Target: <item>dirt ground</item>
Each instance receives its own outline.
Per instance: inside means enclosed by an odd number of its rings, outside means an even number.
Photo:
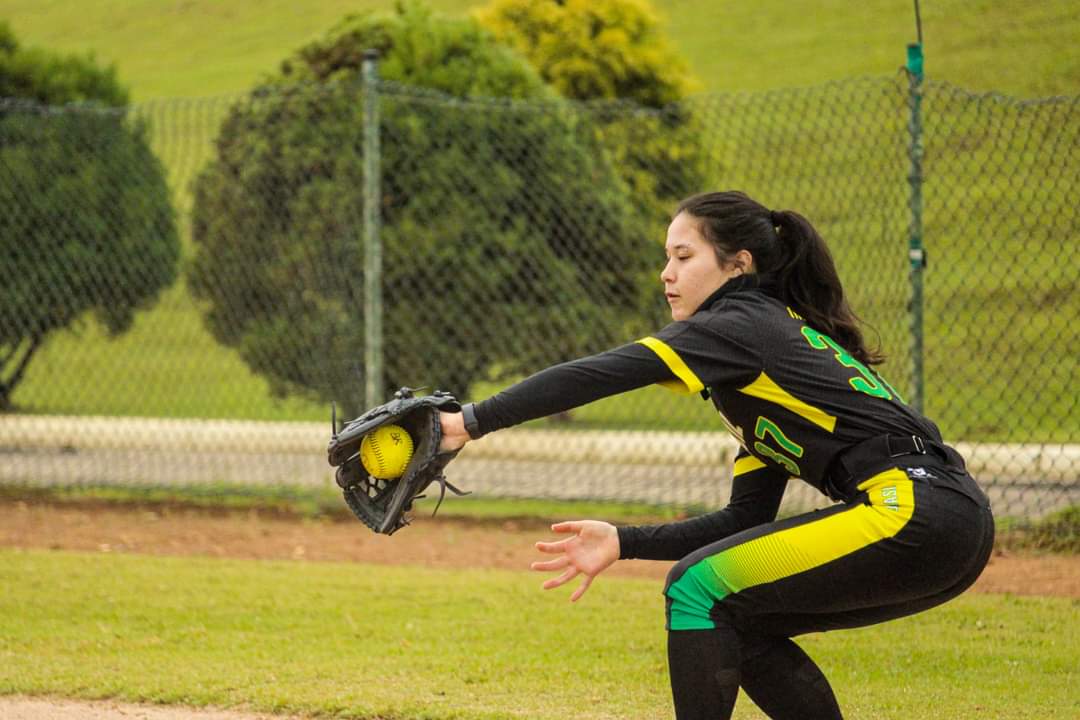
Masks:
[[[287,720],[280,716],[275,716],[228,711],[208,710],[174,706],[155,706],[107,701],[78,701],[55,698],[0,697],[0,718],[7,720]]]
[[[390,537],[372,533],[355,520],[310,520],[251,511],[218,513],[189,509],[42,506],[18,502],[0,502],[0,547],[76,550],[81,551],[246,558],[405,564],[450,568],[463,566],[525,570],[533,560],[542,559],[532,546],[536,540],[553,538],[546,524],[533,520],[501,521],[419,517],[413,524]],[[1080,598],[1080,556],[1018,553],[997,551],[972,591]],[[671,563],[623,560],[607,571],[609,575],[663,579]]]
[[[71,550],[110,553],[329,561],[422,565],[429,567],[478,567],[523,570],[540,555],[532,548],[535,540],[553,537],[546,525],[535,521],[488,521],[422,518],[392,537],[373,534],[354,520],[310,520],[257,512],[214,513],[189,509],[43,506],[21,502],[0,502],[0,547]],[[972,591],[1080,598],[1080,556],[1026,554],[997,551]],[[14,720],[261,720],[268,716],[104,702],[83,702],[49,698],[0,697],[0,717]],[[623,560],[608,570],[609,575],[654,578],[661,583],[671,563]]]

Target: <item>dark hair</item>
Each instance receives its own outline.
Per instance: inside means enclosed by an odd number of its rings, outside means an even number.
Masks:
[[[879,349],[867,349],[859,325],[859,321],[848,304],[832,257],[824,241],[806,218],[793,211],[772,211],[739,191],[700,193],[681,202],[675,214],[684,212],[697,219],[702,236],[713,245],[721,262],[727,262],[738,251],[745,250],[751,253],[757,272],[775,276],[780,299],[803,317],[810,326],[829,336],[858,360],[866,365],[879,364],[885,359]]]

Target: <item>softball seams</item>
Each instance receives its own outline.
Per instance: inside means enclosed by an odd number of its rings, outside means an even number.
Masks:
[[[387,474],[387,469],[385,461],[379,445],[377,433],[371,437],[370,446],[375,456],[375,457],[380,475],[384,475]]]

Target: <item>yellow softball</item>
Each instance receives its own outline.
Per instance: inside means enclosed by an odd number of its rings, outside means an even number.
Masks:
[[[403,474],[412,456],[414,449],[413,440],[405,429],[397,425],[387,425],[378,428],[363,437],[360,449],[361,462],[370,475],[378,479],[395,479]]]

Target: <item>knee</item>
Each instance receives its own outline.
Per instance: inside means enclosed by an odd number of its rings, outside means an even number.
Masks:
[[[668,574],[664,590],[666,601],[666,626],[668,630],[690,630],[713,629],[717,626],[713,611],[716,604],[724,595],[720,590],[722,584],[705,560],[695,558],[692,556],[677,563]]]

